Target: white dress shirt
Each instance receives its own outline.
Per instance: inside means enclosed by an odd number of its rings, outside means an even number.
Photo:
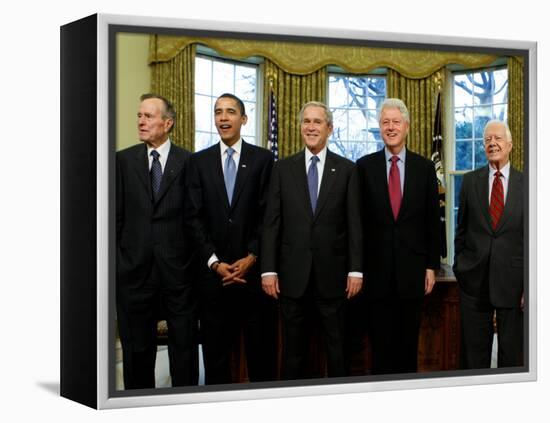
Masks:
[[[165,142],[155,149],[147,145],[147,152],[149,167],[150,171],[152,166],[153,161],[153,157],[151,155],[151,151],[156,150],[159,154],[159,160],[163,174],[166,164],[168,155],[170,150],[171,142],[169,137]]]

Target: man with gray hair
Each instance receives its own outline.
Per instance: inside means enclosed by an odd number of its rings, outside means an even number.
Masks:
[[[300,114],[301,135],[305,146],[304,150],[275,164],[272,173],[262,241],[262,287],[267,294],[280,300],[283,322],[283,378],[294,379],[307,377],[306,339],[311,328],[308,323],[313,315],[321,324],[326,343],[327,371],[328,377],[348,375],[348,365],[345,351],[344,326],[346,303],[359,292],[362,286],[362,237],[356,167],[352,162],[328,150],[327,143],[333,128],[331,112],[324,103],[311,102],[304,105]]]
[[[439,201],[436,175],[433,162],[407,149],[405,143],[410,123],[407,107],[400,99],[391,98],[385,100],[380,109],[379,118],[380,130],[385,146],[382,150],[357,160],[362,201],[364,256],[365,297],[368,302],[369,333],[372,347],[374,374],[417,372],[418,342],[423,296],[430,294],[435,284],[435,270],[440,267]]]
[[[493,336],[493,316],[495,312],[498,332],[498,367],[523,366],[523,325],[524,281],[523,264],[524,260],[523,235],[523,188],[522,173],[511,167],[509,157],[512,147],[512,138],[509,128],[504,122],[493,120],[487,123],[484,132],[484,144],[488,165],[463,175],[455,240],[455,255],[453,269],[459,283],[460,291],[461,331],[461,363],[464,368],[489,368],[491,363]]]

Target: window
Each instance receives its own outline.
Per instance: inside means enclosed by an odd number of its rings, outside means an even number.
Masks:
[[[329,150],[355,161],[366,154],[372,153],[381,149],[383,145],[379,129],[377,117],[377,110],[386,97],[386,79],[382,76],[352,76],[340,74],[329,74],[329,107],[333,113],[334,125],[333,133],[329,140]]]
[[[246,125],[242,127],[241,135],[250,143],[257,144],[259,138],[257,132],[257,94],[258,66],[229,61],[203,56],[197,56],[195,62],[195,152],[204,149],[218,142],[219,138],[214,121],[213,112],[214,104],[218,96],[224,93],[233,93],[244,102],[248,121]]]
[[[483,131],[487,122],[493,119],[507,121],[508,82],[508,74],[506,68],[466,73],[455,73],[453,79],[454,142],[451,148],[452,157],[450,165],[450,185],[448,201],[450,205],[449,234],[449,239],[453,241],[457,220],[460,190],[463,174],[487,164],[484,148]]]

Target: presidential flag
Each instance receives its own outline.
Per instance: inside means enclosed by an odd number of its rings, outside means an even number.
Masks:
[[[277,118],[276,103],[274,94],[272,88],[270,91],[268,113],[268,144],[271,151],[274,157],[274,161],[278,161],[278,137]]]
[[[443,259],[447,256],[446,227],[445,202],[445,180],[442,153],[442,117],[441,96],[438,92],[436,109],[433,132],[432,152],[431,159],[434,163],[435,167],[438,184],[440,213],[440,231],[441,249],[440,254]]]

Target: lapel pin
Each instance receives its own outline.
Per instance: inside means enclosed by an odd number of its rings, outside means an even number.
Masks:
[[[335,172],[336,169],[335,168],[331,168],[331,171],[334,172]]]
[[[242,164],[241,166],[242,168],[246,168],[246,164]]]

